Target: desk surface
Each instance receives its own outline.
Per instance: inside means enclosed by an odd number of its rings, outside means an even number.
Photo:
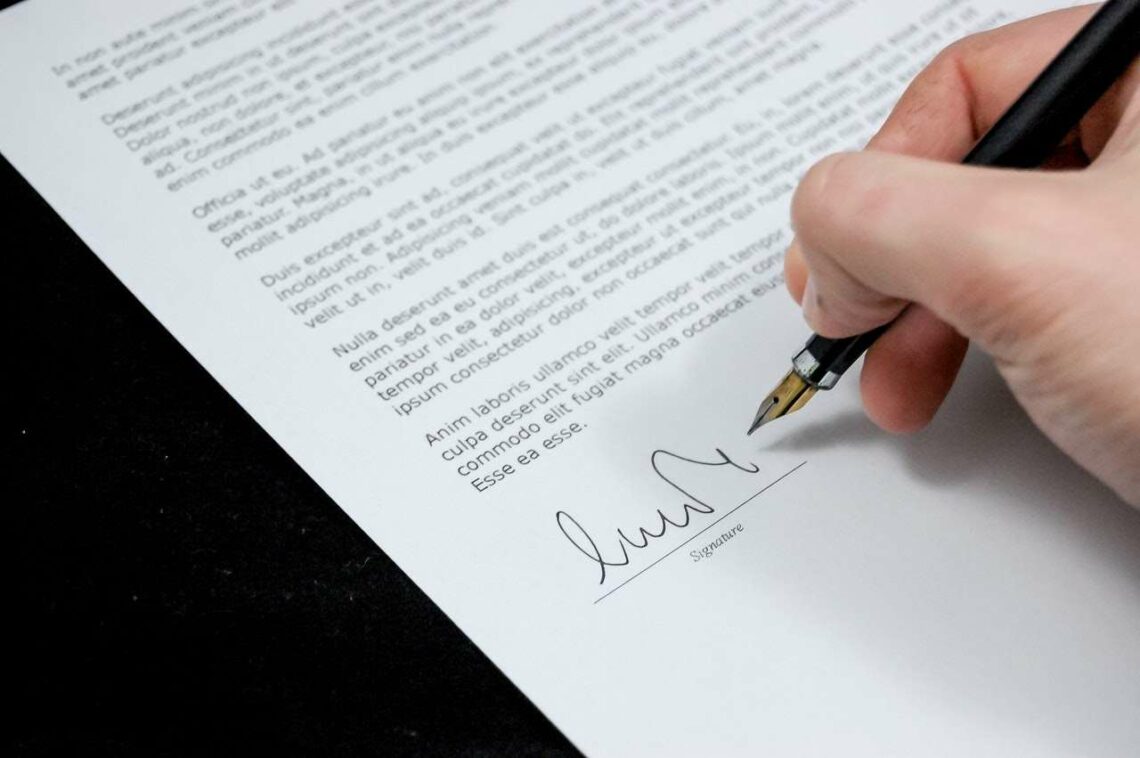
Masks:
[[[110,273],[8,164],[0,160],[0,191],[8,219],[3,236],[16,344],[9,361],[18,382],[4,431],[14,450],[8,505],[15,556],[15,608],[4,615],[18,636],[10,685],[18,703],[9,722],[15,754],[181,754],[572,755],[576,752],[553,726],[237,405]]]

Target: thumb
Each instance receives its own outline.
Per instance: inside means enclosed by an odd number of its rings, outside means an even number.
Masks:
[[[1065,201],[1064,175],[964,166],[881,152],[842,153],[823,160],[806,173],[793,198],[792,217],[797,236],[792,256],[802,256],[809,273],[803,300],[805,316],[813,329],[823,335],[837,337],[859,333],[891,320],[910,302],[919,302],[966,336],[976,338],[1005,327],[999,325],[1010,303],[1041,263],[1043,248],[1057,249],[1058,235],[1072,234],[1076,245],[1084,225]]]

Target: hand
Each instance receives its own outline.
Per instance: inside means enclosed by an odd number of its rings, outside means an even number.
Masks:
[[[957,162],[1095,10],[1083,7],[1044,15],[961,40],[942,53],[912,83],[866,151],[828,157],[808,171],[794,196],[792,214],[797,236],[786,258],[787,282],[812,329],[827,337],[850,336],[903,315],[868,352],[860,381],[866,413],[880,426],[891,431],[915,431],[930,421],[952,384],[970,339],[992,356],[1006,381],[1038,427],[1060,448],[1131,503],[1140,507],[1140,66],[1134,65],[1073,131],[1041,172],[961,166]]]

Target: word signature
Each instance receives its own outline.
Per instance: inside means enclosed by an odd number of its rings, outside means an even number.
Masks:
[[[630,565],[630,549],[642,550],[650,546],[653,541],[661,538],[672,528],[680,530],[690,526],[694,514],[708,515],[717,512],[715,507],[693,494],[661,471],[660,464],[663,458],[703,467],[727,467],[751,474],[760,474],[760,469],[753,464],[742,465],[731,460],[727,454],[717,448],[718,459],[711,461],[697,460],[659,449],[651,453],[650,462],[655,475],[687,499],[682,504],[679,513],[668,515],[661,509],[656,509],[652,525],[639,527],[632,537],[620,528],[616,529],[616,536],[607,542],[604,550],[570,513],[561,510],[556,513],[556,521],[565,538],[584,556],[598,566],[599,584],[605,584],[608,568]]]

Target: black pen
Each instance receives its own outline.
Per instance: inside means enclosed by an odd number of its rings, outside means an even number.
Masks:
[[[963,159],[964,164],[996,167],[1031,168],[1039,165],[1140,53],[1140,0],[1108,0],[1092,17]],[[847,370],[891,324],[852,337],[833,339],[813,335],[792,361],[792,369],[761,404],[749,429],[748,435],[767,423],[802,408],[818,390],[830,390]]]

